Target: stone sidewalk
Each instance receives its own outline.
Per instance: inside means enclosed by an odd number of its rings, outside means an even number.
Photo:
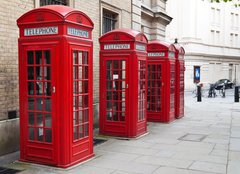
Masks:
[[[58,169],[44,166],[20,163],[6,164],[7,167],[23,170],[20,174],[45,174],[43,173],[52,174],[60,173],[71,174],[240,174],[240,103],[234,103],[232,95],[227,93],[227,97],[222,99],[219,95],[215,98],[203,98],[201,102],[197,102],[190,93],[187,93],[185,99],[185,117],[169,124],[153,123],[148,123],[148,128],[149,134],[136,140],[126,140],[110,139],[106,142],[95,147],[94,151],[96,156],[91,160],[67,170]]]

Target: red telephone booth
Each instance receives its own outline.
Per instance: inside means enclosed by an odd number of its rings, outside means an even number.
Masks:
[[[119,30],[114,30],[105,34],[99,39],[100,43],[100,120],[100,124],[99,133],[105,135],[127,137],[127,138],[136,137],[145,133],[146,133],[146,63],[147,51],[146,53],[147,39],[144,34],[130,29],[117,29]]]
[[[176,49],[176,72],[175,70],[176,79],[175,84],[176,82],[175,89],[175,116],[176,118],[180,118],[184,116],[184,73],[185,69],[184,56],[185,52],[183,48],[184,47],[178,46],[180,45],[175,45]]]
[[[174,114],[175,106],[175,54],[176,50],[173,44],[168,44],[164,42],[158,41],[150,41],[147,46],[148,56],[148,77],[147,110],[147,120],[155,122],[172,122],[175,118],[175,112]]]
[[[20,29],[19,48],[19,83],[20,105],[20,160],[23,161],[56,166],[65,168],[85,160],[93,156],[92,108],[92,35],[93,23],[90,18],[80,11],[65,6],[51,5],[31,10],[20,17],[17,22]]]

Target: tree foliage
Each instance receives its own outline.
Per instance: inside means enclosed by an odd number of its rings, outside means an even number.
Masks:
[[[211,0],[211,2],[216,2],[218,3],[223,2],[227,2],[225,3],[229,2],[232,2],[236,7],[240,7],[240,0]]]

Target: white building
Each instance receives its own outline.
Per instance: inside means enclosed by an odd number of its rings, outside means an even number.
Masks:
[[[240,84],[240,30],[239,22],[240,8],[236,8],[232,3],[211,3],[210,0],[167,0],[167,12],[173,19],[171,23],[167,26],[166,35],[168,41],[173,42],[176,37],[179,43],[183,45],[186,52],[185,59],[186,63],[185,80],[185,90],[193,89],[195,87],[194,80],[194,66],[200,66],[200,82],[213,83],[218,80],[224,78],[230,79],[238,84]]]

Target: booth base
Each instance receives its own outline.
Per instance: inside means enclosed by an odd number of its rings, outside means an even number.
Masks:
[[[134,137],[128,137],[114,136],[108,135],[98,134],[97,137],[107,139],[114,138],[112,139],[126,140],[130,140],[139,139],[149,134],[149,132],[146,132],[144,133]]]
[[[36,166],[52,169],[61,170],[66,171],[64,170],[69,170],[85,163],[95,158],[96,158],[95,155],[96,154],[92,154],[83,159],[81,159],[78,161],[76,161],[72,163],[65,165],[57,165],[59,164],[53,165],[49,165],[45,163],[33,161],[29,161],[27,160],[21,159],[15,162],[15,163],[19,164],[23,164],[31,166],[31,165]]]

